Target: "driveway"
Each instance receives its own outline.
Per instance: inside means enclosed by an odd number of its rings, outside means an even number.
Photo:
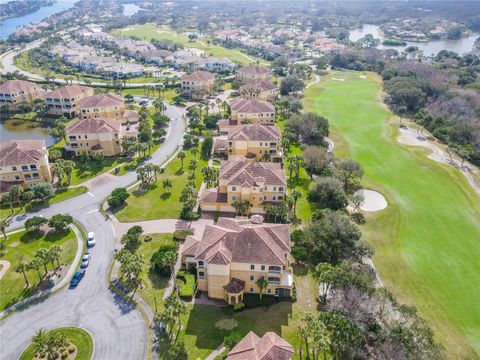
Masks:
[[[64,288],[42,301],[12,314],[0,322],[0,359],[16,359],[30,342],[33,335],[40,328],[48,329],[71,325],[78,326],[86,329],[92,333],[95,343],[94,359],[110,360],[125,359],[144,359],[147,352],[147,337],[146,324],[138,311],[108,289],[107,274],[115,249],[115,234],[112,224],[106,221],[98,210],[100,205],[113,189],[119,187],[126,187],[136,182],[136,173],[128,173],[122,176],[110,176],[107,181],[92,182],[90,192],[50,207],[24,218],[18,217],[13,219],[10,229],[14,229],[22,226],[26,218],[40,214],[47,218],[56,213],[69,213],[88,231],[95,231],[98,244],[92,249],[92,260],[85,277],[75,290]],[[176,107],[168,105],[166,113],[171,119],[169,130],[165,141],[148,162],[163,163],[173,154],[180,145],[185,131],[185,126],[180,112]]]

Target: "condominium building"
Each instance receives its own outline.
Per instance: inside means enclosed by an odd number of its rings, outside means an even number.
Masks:
[[[78,102],[79,118],[85,119],[90,118],[101,118],[99,117],[108,118],[121,119],[126,109],[123,96],[115,93],[108,93],[104,94],[96,94],[82,99]]]
[[[237,124],[244,124],[248,123],[261,124],[274,124],[275,120],[275,107],[271,102],[254,99],[256,98],[248,99],[239,97],[234,99],[230,102],[231,112],[231,119],[237,121]]]
[[[235,77],[236,80],[242,83],[258,82],[264,80],[269,80],[271,77],[272,70],[268,68],[252,65],[241,67],[236,70]]]
[[[226,360],[290,360],[294,354],[294,350],[293,346],[274,332],[266,332],[261,338],[251,331],[227,354]]]
[[[219,185],[211,189],[203,189],[199,195],[199,201],[202,211],[235,212],[234,203],[249,202],[249,213],[265,213],[264,206],[267,204],[280,204],[284,201],[287,187],[285,170],[282,168],[280,163],[262,162],[250,162],[239,160],[229,160],[221,163],[219,177]]]
[[[94,95],[94,92],[93,88],[79,85],[65,85],[45,95],[45,100],[48,113],[53,115],[64,116],[69,119],[75,117],[79,112],[78,103],[85,98]]]
[[[100,118],[88,119],[79,119],[75,120],[67,127],[66,132],[67,141],[64,149],[69,153],[76,156],[86,153],[92,155],[112,156],[117,155],[121,152],[121,140],[124,136],[125,132],[119,121],[111,118]]]
[[[36,83],[28,81],[22,80],[8,80],[1,84],[0,85],[0,106],[8,104],[12,105],[14,108],[22,103],[28,102],[32,102],[36,99],[40,97],[40,88]]]
[[[278,95],[278,87],[269,81],[265,80],[263,80],[256,82],[251,82],[241,86],[240,91],[241,96],[248,99],[251,98],[256,98],[260,100],[265,100],[270,101],[275,99]]]
[[[182,88],[184,96],[195,99],[201,99],[207,94],[213,91],[214,82],[215,78],[214,74],[206,71],[196,71],[196,72],[182,76],[181,79]]]
[[[198,289],[206,292],[210,298],[223,299],[230,304],[235,304],[243,301],[244,293],[259,293],[260,289],[257,284],[258,279],[262,278],[267,281],[268,285],[263,291],[267,294],[285,298],[290,297],[293,283],[293,272],[290,266],[290,253],[291,249],[289,225],[263,223],[263,218],[256,214],[250,219],[219,218],[216,224],[206,226],[201,239],[189,235],[182,247],[182,263],[188,268],[195,266],[197,274]]]
[[[48,157],[48,152],[44,140],[10,140],[0,143],[0,192],[5,192],[15,185],[21,185],[26,188],[32,184],[43,182],[50,182],[52,179]]]

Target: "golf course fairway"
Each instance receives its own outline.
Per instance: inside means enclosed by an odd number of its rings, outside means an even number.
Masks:
[[[331,126],[331,137],[336,142],[335,153],[337,157],[351,157],[362,165],[365,173],[362,182],[363,186],[381,192],[386,198],[389,205],[386,209],[367,216],[367,223],[361,227],[365,237],[375,248],[374,262],[386,287],[394,294],[400,303],[413,304],[432,327],[436,337],[446,349],[446,358],[474,359],[480,356],[480,198],[471,188],[461,173],[453,167],[435,162],[427,158],[430,150],[419,147],[401,145],[397,141],[399,123],[381,102],[381,79],[374,73],[346,72],[335,71],[321,77],[321,81],[305,90],[304,110],[321,114],[329,119]]]

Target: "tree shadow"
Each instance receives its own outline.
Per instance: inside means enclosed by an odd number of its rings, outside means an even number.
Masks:
[[[185,172],[183,168],[181,168],[175,172],[176,177],[177,176],[180,176],[184,174]]]
[[[165,277],[159,274],[154,270],[150,269],[148,272],[148,278],[152,285],[152,288],[162,290],[160,289],[165,289],[168,285],[168,283],[169,277]]]
[[[163,200],[166,200],[171,197],[171,193],[169,192],[165,192],[159,197]]]
[[[25,244],[29,244],[33,243],[38,240],[42,238],[45,234],[42,230],[37,231],[33,230],[31,230],[26,232],[20,237],[20,241]]]
[[[45,237],[45,241],[48,242],[56,242],[60,240],[70,233],[70,231],[68,228],[63,231],[58,231],[52,230],[47,233]]]

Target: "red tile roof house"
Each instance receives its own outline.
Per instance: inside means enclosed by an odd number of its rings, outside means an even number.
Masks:
[[[0,85],[0,106],[7,104],[11,104],[14,108],[22,103],[28,102],[29,103],[40,97],[40,89],[36,83],[28,81],[22,80],[8,80],[1,84]]]
[[[261,338],[251,331],[227,354],[226,360],[290,360],[294,354],[294,347],[274,332],[268,332]]]
[[[230,102],[231,114],[231,119],[237,121],[238,124],[252,123],[259,124],[274,124],[276,111],[274,105],[268,101],[264,101],[253,98],[249,99],[239,97],[234,99]]]
[[[293,281],[293,272],[290,266],[291,250],[289,225],[264,223],[262,216],[254,215],[251,219],[243,218],[220,218],[215,225],[206,225],[201,240],[189,235],[182,247],[182,264],[188,268],[195,267],[197,272],[198,290],[207,292],[209,298],[222,299],[231,304],[242,302],[246,293],[258,294],[260,290],[256,283],[259,278],[264,278],[268,284],[267,288],[262,290],[265,294],[284,298],[290,298]]]
[[[266,100],[270,101],[275,99],[278,95],[278,87],[274,84],[269,81],[265,80],[260,80],[262,81],[248,83],[240,87],[240,95],[245,98],[256,98],[260,100]]]
[[[94,91],[93,88],[79,85],[66,85],[44,95],[48,113],[55,115],[64,116],[70,119],[74,117],[78,114],[78,104],[81,99],[94,95]]]
[[[194,99],[201,99],[208,93],[212,92],[215,78],[215,74],[205,71],[197,71],[191,74],[183,75],[181,78],[181,84],[184,96]]]
[[[242,83],[247,83],[260,81],[265,80],[269,80],[271,76],[272,70],[268,68],[252,65],[248,65],[250,66],[245,66],[240,68],[236,70],[236,80]]]

